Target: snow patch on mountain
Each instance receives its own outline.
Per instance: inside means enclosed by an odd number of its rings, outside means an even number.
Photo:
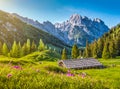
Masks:
[[[96,39],[97,39],[102,36],[106,31],[107,33],[109,29],[101,19],[97,18],[93,19],[93,20],[85,16],[82,16],[78,14],[73,14],[70,18],[69,20],[65,21],[62,23],[58,23],[52,24],[51,22],[47,21],[46,21],[42,23],[41,23],[37,21],[35,21],[31,19],[17,15],[18,14],[12,14],[24,22],[33,26],[39,29],[43,29],[42,30],[47,32],[55,36],[66,43],[70,45],[73,45],[75,43],[79,45],[85,46],[86,42],[87,39],[90,43],[91,42]]]

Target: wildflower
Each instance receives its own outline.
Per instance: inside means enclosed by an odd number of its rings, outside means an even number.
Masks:
[[[85,78],[86,77],[86,73],[84,71],[82,74],[82,78]]]
[[[7,78],[13,77],[11,76],[13,75],[9,73],[7,76]]]
[[[67,73],[67,76],[74,76],[70,73]]]
[[[73,76],[75,75],[71,73],[69,69],[67,75],[68,76]]]
[[[19,66],[13,66],[14,69],[23,69]]]
[[[70,73],[70,70],[66,71],[69,73]]]

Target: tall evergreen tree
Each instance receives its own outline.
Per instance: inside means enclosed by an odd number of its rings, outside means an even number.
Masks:
[[[27,50],[27,54],[31,53],[30,52],[31,44],[30,43],[30,39],[27,39],[27,44],[26,42]]]
[[[106,59],[110,58],[109,45],[109,43],[107,41],[104,45],[103,53],[102,54],[102,58]]]
[[[98,45],[96,41],[95,41],[93,45],[94,45],[93,50],[93,56],[94,58],[98,58]]]
[[[6,43],[4,43],[2,49],[2,53],[3,55],[8,56],[9,51],[8,47]]]
[[[17,53],[18,51],[17,56],[18,58],[22,57],[22,49],[20,41],[18,44],[18,49]]]
[[[36,45],[34,41],[33,40],[31,47],[31,52],[35,52],[36,50]]]
[[[28,54],[27,44],[25,42],[24,45],[22,47],[22,56],[24,56]]]
[[[72,48],[72,50],[71,54],[72,58],[77,58],[79,56],[79,52],[78,48],[76,44],[74,44]]]
[[[42,39],[40,39],[38,49],[38,51],[43,51],[45,48],[44,41],[43,43]]]
[[[97,51],[98,49],[98,58],[101,58],[102,56],[102,54],[104,46],[104,42],[102,38],[98,39],[98,43],[97,41],[98,46]]]
[[[91,57],[91,51],[90,47],[88,43],[88,40],[86,43],[85,53],[84,51],[84,55],[87,59],[87,57]]]
[[[109,48],[110,56],[111,58],[115,58],[116,57],[116,53],[115,44],[113,40],[111,40],[110,43]]]
[[[16,41],[14,41],[12,48],[10,52],[11,52],[11,56],[13,57],[17,57],[18,49]]]
[[[65,48],[64,48],[62,52],[62,57],[60,58],[64,59],[67,59],[67,52]]]

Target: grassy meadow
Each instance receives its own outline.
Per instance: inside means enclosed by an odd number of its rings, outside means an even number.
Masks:
[[[50,51],[48,50],[43,51],[45,52],[35,52],[28,55],[24,57],[20,58],[15,58],[7,57],[0,55],[0,89],[120,89],[120,85],[119,87],[120,81],[120,58],[118,57],[115,59],[106,59],[108,60],[102,59],[97,59],[107,67],[103,69],[94,69],[80,70],[76,70],[72,69],[70,70],[73,75],[74,73],[74,76],[67,76],[67,69],[59,67],[58,65],[58,61],[57,60],[59,59],[60,55],[54,53],[50,53]],[[84,73],[86,74],[83,78],[82,73]]]

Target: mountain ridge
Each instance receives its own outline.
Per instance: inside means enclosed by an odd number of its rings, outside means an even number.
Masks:
[[[82,17],[81,15],[77,14],[73,14],[70,18],[69,20],[65,21],[62,23],[57,23],[53,24],[49,21],[45,21],[42,23],[33,20],[25,17],[23,17],[19,15],[14,13],[13,15],[15,16],[24,22],[33,26],[39,29],[43,29],[42,30],[47,32],[53,35],[64,42],[71,46],[75,43],[82,46],[85,46],[86,42],[87,39],[89,43],[90,41],[90,43],[96,39],[97,39],[102,36],[106,31],[107,33],[109,29],[107,25],[105,25],[105,24],[101,19],[97,18],[96,18],[92,20],[89,18],[85,16]]]

